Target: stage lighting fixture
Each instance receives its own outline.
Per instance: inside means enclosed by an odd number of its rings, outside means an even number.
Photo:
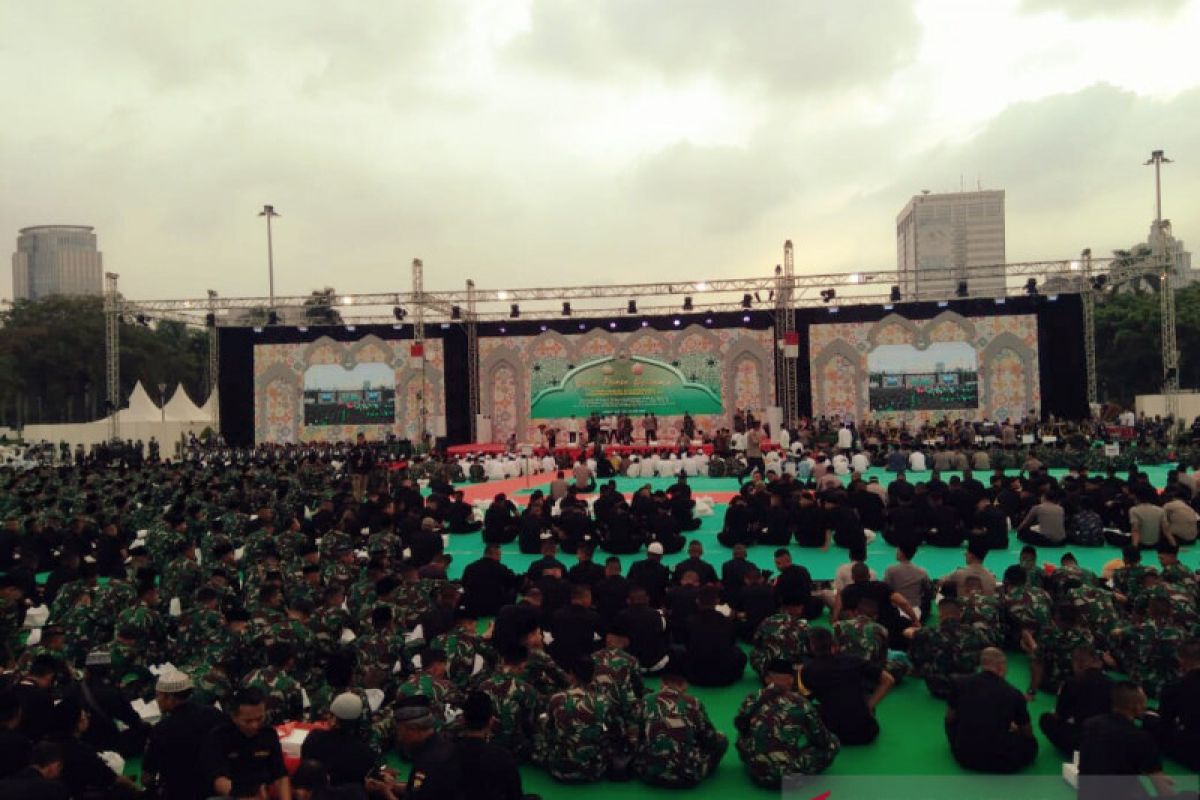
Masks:
[[[635,300],[629,300],[627,306],[627,313],[632,314],[637,314],[637,305]]]
[[[649,324],[648,320],[642,320],[641,323],[641,328],[645,328],[649,326]]]
[[[461,320],[461,306],[455,305],[451,307],[451,320],[456,321]]]
[[[541,332],[545,332],[548,330],[548,326],[545,324],[540,324],[539,328]]]
[[[835,306],[831,306],[827,308],[828,314],[835,314],[839,313],[839,307]]]
[[[1038,294],[1037,282],[1036,278],[1030,277],[1027,281],[1024,287],[1024,290],[1027,295],[1033,296]]]
[[[994,298],[995,305],[1004,305],[1006,302],[1006,298],[1002,297]]]
[[[751,308],[752,304],[752,296],[748,293],[743,295],[742,302],[741,301],[742,308],[747,309]]]
[[[610,321],[609,325],[610,329],[616,329],[617,327],[617,322],[615,321]]]
[[[693,310],[693,301],[691,296],[685,296],[683,304],[683,310],[688,311]]]
[[[268,324],[273,326],[279,324],[279,314],[275,311],[269,311],[267,317]]]
[[[1058,295],[1056,294],[1052,294],[1047,297],[1048,302],[1056,302],[1058,299]]]
[[[571,316],[572,310],[570,302],[562,302],[562,310],[561,312],[563,316]]]
[[[502,301],[508,299],[508,294],[505,290],[501,290],[496,292],[496,299]]]
[[[944,300],[939,300],[941,301],[937,301],[937,306],[940,308],[945,308],[949,305],[948,301]]]
[[[507,332],[507,330],[505,326],[501,326],[499,329],[499,333],[503,334]]]
[[[206,327],[216,327],[216,314],[209,312],[205,317],[205,321]]]
[[[709,285],[705,282],[702,281],[695,284],[696,291],[700,292],[704,292],[709,290]]]
[[[397,321],[403,321],[405,318],[407,313],[405,309],[401,307],[397,306],[393,308],[393,315]]]
[[[681,324],[681,320],[677,318],[673,320],[673,325],[678,328]]]
[[[828,303],[833,300],[836,296],[836,290],[831,288],[823,290],[819,293],[824,303]]]
[[[748,315],[743,315],[742,319],[744,323],[748,323],[752,320],[751,319],[750,315],[746,314]]]
[[[520,314],[519,304],[513,303],[510,307],[510,317],[516,319],[514,318],[519,318]]]
[[[352,324],[345,326],[345,330],[349,332],[355,332],[356,330],[356,326]]]
[[[895,310],[894,309],[894,305],[891,303],[885,303],[883,306],[884,310],[889,311]]]
[[[257,326],[253,328],[254,333],[259,334],[263,332],[263,328],[261,327],[257,327]]]
[[[961,298],[968,297],[968,282],[965,280],[958,280],[956,288],[956,296]]]
[[[578,328],[581,332],[582,331],[586,329],[586,324],[582,322],[578,324]]]
[[[712,325],[714,321],[712,317],[707,317],[705,320],[705,324],[708,325]]]
[[[890,299],[892,303],[896,303],[900,302],[902,297],[900,287],[897,285],[892,285],[890,292]]]

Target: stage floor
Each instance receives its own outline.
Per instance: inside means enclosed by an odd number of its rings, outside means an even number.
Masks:
[[[882,731],[878,740],[870,746],[843,748],[830,771],[831,775],[921,776],[964,775],[950,756],[943,730],[944,704],[929,696],[922,681],[906,680],[883,701],[877,712]],[[715,725],[729,737],[732,745],[715,776],[695,789],[679,792],[653,789],[637,782],[570,786],[555,783],[540,768],[524,768],[525,790],[551,798],[621,798],[684,797],[715,800],[748,794],[767,796],[779,794],[757,789],[745,775],[731,742],[737,737],[731,722],[742,700],[758,686],[749,670],[738,684],[724,689],[696,688],[692,692],[703,701]],[[715,540],[723,521],[726,499],[738,490],[736,478],[691,478],[694,495],[720,499],[713,516],[704,518],[700,529],[690,536],[704,543],[706,557],[718,570],[730,553]],[[532,476],[499,482],[461,485],[471,498],[488,499],[502,490],[520,504],[534,489],[545,486],[551,476]],[[831,579],[837,567],[848,559],[844,551],[835,547],[826,553],[792,546],[793,559],[809,568],[815,579]],[[937,578],[963,564],[963,550],[925,547],[915,561]],[[447,550],[455,556],[451,569],[452,578],[458,576],[465,565],[482,555],[479,535],[452,535]],[[1050,776],[1061,775],[1062,759],[1038,734],[1041,748],[1038,760],[1024,774]],[[1105,563],[1120,556],[1115,548],[1070,548],[1084,567],[1099,571]],[[893,549],[879,539],[868,548],[868,562],[880,575],[894,560]],[[1017,562],[1021,544],[1013,536],[1007,552],[993,552],[985,563],[998,576],[1006,566]],[[664,489],[676,481],[672,478],[616,478],[619,491],[630,493],[645,484]],[[1023,690],[1028,680],[1028,658],[1010,654],[1010,681]],[[503,561],[514,570],[522,573],[536,557],[518,554],[516,544],[503,547]],[[927,796],[931,800],[961,800],[960,787],[934,785]],[[773,568],[773,547],[751,547],[749,558],[763,567]],[[1033,718],[1053,709],[1055,697],[1042,693],[1029,708]],[[1194,569],[1200,566],[1200,548],[1192,547],[1180,557]],[[1168,467],[1145,468],[1155,485],[1162,487]],[[1074,793],[1065,783],[1051,783],[1053,795],[1073,799]],[[1056,562],[1063,550],[1045,549],[1039,552],[1039,562]],[[686,558],[686,553],[664,556],[664,563],[673,564]],[[891,480],[890,472],[871,470],[885,483]],[[644,555],[620,557],[625,567]],[[812,785],[812,796],[823,792],[819,780]],[[1181,773],[1178,765],[1168,764],[1168,772]],[[909,479],[921,481],[922,475],[914,472]],[[607,557],[602,551],[596,552],[597,561]]]

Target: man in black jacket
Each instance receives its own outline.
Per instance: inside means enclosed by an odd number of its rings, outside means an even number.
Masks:
[[[108,651],[94,651],[85,656],[85,679],[70,686],[63,696],[74,699],[90,714],[89,726],[82,739],[100,752],[115,751],[128,758],[141,752],[148,728],[126,698],[111,682],[111,659]],[[123,733],[118,728],[117,721],[124,724],[126,729]]]
[[[1103,665],[1099,654],[1089,647],[1080,647],[1071,653],[1073,677],[1065,682],[1059,691],[1055,711],[1042,714],[1038,723],[1045,737],[1062,753],[1069,758],[1078,750],[1084,724],[1092,717],[1108,713],[1111,707],[1111,696],[1113,683],[1102,671]]]
[[[346,692],[335,697],[329,707],[334,720],[330,729],[313,731],[306,737],[301,750],[301,758],[316,760],[328,770],[330,782],[333,787],[346,786],[363,787],[380,756],[367,745],[357,726],[365,724],[362,720],[364,709],[362,699],[354,693]]]
[[[524,795],[521,777],[516,760],[508,750],[489,741],[489,732],[494,716],[493,702],[485,692],[472,692],[463,704],[463,719],[465,726],[456,743],[461,780],[461,796],[478,800],[537,800],[537,795]]]
[[[575,585],[570,588],[571,603],[553,612],[547,629],[552,639],[548,647],[549,653],[559,665],[568,670],[579,660],[587,657],[599,647],[602,623],[599,615],[591,608],[592,598],[591,588],[585,585]]]
[[[483,557],[467,566],[462,575],[461,581],[464,591],[462,603],[477,616],[494,616],[500,608],[507,604],[514,602],[517,579],[514,573],[508,567],[501,563],[501,549],[499,545],[491,544],[485,547]]]
[[[699,592],[696,600],[697,610],[687,622],[685,651],[682,658],[684,672],[689,682],[699,686],[728,686],[741,679],[747,659],[746,654],[738,647],[736,622],[715,609],[720,595],[714,587],[706,587]]]
[[[628,577],[630,583],[645,589],[652,605],[657,608],[661,608],[665,600],[666,590],[670,581],[670,571],[662,562],[664,548],[660,543],[654,542],[647,547],[647,558],[636,562],[630,566]]]
[[[61,749],[58,745],[48,741],[43,741],[34,746],[31,755],[31,764],[10,777],[0,781],[0,796],[7,800],[68,800],[70,796],[68,789],[59,780],[63,767],[63,757]]]
[[[211,707],[191,702],[192,682],[187,674],[180,672],[168,673],[161,675],[156,684],[156,700],[164,716],[162,721],[151,729],[142,765],[143,781],[156,797],[186,800],[202,800],[212,795],[204,763],[197,755],[198,748],[207,741],[209,733],[224,722],[224,716]]]

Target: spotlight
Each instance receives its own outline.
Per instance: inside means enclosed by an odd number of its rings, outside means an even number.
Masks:
[[[513,303],[510,307],[510,317],[516,319],[514,318],[519,318],[520,314],[519,304]]]
[[[403,321],[405,318],[407,313],[405,309],[398,306],[393,308],[393,315],[397,321]]]
[[[272,310],[273,311],[268,312],[267,319],[269,325],[273,326],[279,324],[279,316],[277,312]]]
[[[354,297],[347,296],[342,298],[342,303],[346,305],[351,305],[354,301]]]
[[[564,316],[571,316],[572,312],[571,304],[568,302],[563,302],[561,314]]]
[[[356,330],[356,326],[352,324],[345,326],[345,330],[349,332],[355,332]]]
[[[216,314],[209,312],[205,317],[205,323],[206,327],[216,327]]]
[[[685,296],[683,304],[683,311],[689,311],[693,310],[693,301],[691,296]]]
[[[890,301],[893,303],[897,303],[901,301],[902,297],[900,287],[897,285],[892,285],[890,292]]]
[[[642,320],[641,323],[641,328],[645,328],[649,326],[649,324],[648,320]]]
[[[828,303],[833,300],[836,296],[836,290],[831,288],[820,291],[820,295],[823,302]]]
[[[306,333],[308,331],[308,327],[303,325],[297,327],[297,330],[302,333]]]
[[[578,324],[578,328],[581,332],[582,331],[586,329],[586,324],[582,322]]]
[[[677,318],[673,320],[673,325],[678,328],[681,324],[681,320]]]
[[[883,306],[884,310],[889,311],[895,310],[894,309],[894,304],[890,303],[885,303]]]
[[[499,333],[503,334],[507,332],[507,330],[505,326],[501,326],[499,329]]]
[[[702,281],[695,284],[696,291],[700,292],[704,292],[709,290],[709,286],[707,282]]]
[[[462,315],[460,306],[456,305],[451,307],[451,320],[456,321],[461,320]]]
[[[1037,282],[1036,278],[1030,277],[1027,281],[1024,287],[1024,290],[1027,295],[1034,296],[1038,294]]]
[[[751,320],[751,316],[747,314],[743,315],[742,319],[743,323],[747,323],[748,324]]]
[[[1052,294],[1047,297],[1048,302],[1056,302],[1058,299],[1058,295],[1056,294]]]
[[[404,328],[402,324],[394,323],[391,327],[393,330],[400,331]]]
[[[1002,297],[994,298],[994,305],[1004,305],[1006,302],[1006,298]]]
[[[263,328],[261,327],[257,327],[257,326],[253,328],[254,333],[259,334],[263,332]]]
[[[505,290],[501,290],[496,292],[496,299],[502,301],[508,299],[508,292],[504,291]]]
[[[617,327],[617,322],[615,321],[610,321],[609,325],[610,329],[616,329]]]
[[[747,309],[751,308],[752,304],[752,296],[748,293],[743,295],[741,304],[743,309]]]
[[[831,306],[827,308],[828,314],[835,314],[839,313],[839,307],[835,306]]]
[[[637,306],[636,301],[632,299],[628,301],[627,308],[627,314],[637,314]]]
[[[712,317],[707,317],[705,320],[705,324],[710,326],[712,325],[714,321]]]
[[[948,301],[944,300],[941,300],[937,302],[937,306],[940,308],[945,308],[949,305]]]
[[[965,280],[958,280],[956,288],[956,296],[962,298],[968,296],[968,282]]]
[[[545,332],[548,330],[548,326],[545,324],[541,324],[539,327],[540,331]]]

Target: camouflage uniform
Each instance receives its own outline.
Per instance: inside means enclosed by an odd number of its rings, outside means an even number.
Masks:
[[[476,689],[487,694],[493,702],[495,717],[491,733],[491,741],[505,748],[520,762],[528,761],[532,754],[536,720],[542,704],[541,699],[534,688],[516,673],[504,671],[497,671],[476,682]]]
[[[174,597],[179,598],[182,608],[189,608],[194,601],[195,594],[202,584],[204,579],[203,572],[198,564],[194,560],[181,555],[169,563],[164,570],[160,584],[160,595],[163,600],[164,606]]]
[[[1131,605],[1133,612],[1138,615],[1145,615],[1152,599],[1159,598],[1165,600],[1170,608],[1171,617],[1175,624],[1185,629],[1193,625],[1197,617],[1196,601],[1188,591],[1180,585],[1161,583],[1144,588]]]
[[[988,595],[978,592],[974,594],[965,594],[959,598],[962,622],[966,625],[979,625],[986,631],[992,646],[1000,646],[1002,642],[1002,633],[1000,625],[1000,607],[998,598],[993,595]]]
[[[461,706],[461,699],[454,685],[444,678],[438,678],[426,672],[413,674],[397,687],[396,700],[420,695],[429,699],[436,727],[440,730],[455,714],[452,707]]]
[[[1005,588],[1000,600],[1002,625],[1006,644],[1010,647],[1017,646],[1022,630],[1029,630],[1036,637],[1051,624],[1052,601],[1049,595],[1043,589],[1027,585]]]
[[[861,657],[876,667],[883,669],[887,664],[887,655],[888,631],[883,625],[865,616],[857,616],[835,623],[833,631],[840,653]]]
[[[309,622],[309,626],[314,636],[314,643],[319,657],[327,657],[340,647],[342,629],[353,628],[350,615],[339,607],[332,607],[322,606],[314,613]]]
[[[1145,575],[1155,572],[1153,568],[1140,564],[1135,564],[1116,569],[1112,575],[1112,583],[1114,590],[1122,594],[1132,602],[1142,590]]]
[[[538,762],[557,780],[567,782],[591,782],[603,779],[617,759],[631,747],[627,732],[627,721],[622,719],[608,692],[595,687],[573,687],[551,697],[540,720],[538,745]]]
[[[1164,686],[1178,677],[1177,649],[1186,639],[1186,632],[1174,625],[1153,620],[1147,620],[1114,632],[1114,638],[1125,658],[1123,663],[1132,680],[1140,684],[1148,696],[1156,698]]]
[[[402,637],[390,631],[374,631],[358,638],[351,645],[357,655],[357,671],[356,682],[366,688],[380,688],[387,692],[394,686],[398,676],[394,669],[398,660],[404,668],[408,665],[404,658],[405,643]]]
[[[793,664],[798,664],[809,655],[808,638],[808,622],[801,616],[794,616],[784,611],[779,611],[763,620],[755,631],[753,638],[754,649],[750,655],[750,664],[758,674],[762,675],[766,664],[773,659],[782,659]]]
[[[814,775],[824,772],[832,763],[840,748],[839,739],[827,729],[813,705],[799,693],[772,686],[768,686],[750,695],[742,704],[733,722],[739,734],[736,744],[737,750],[753,781],[760,786],[778,789],[785,775],[796,774]]]
[[[697,785],[715,769],[728,747],[727,738],[716,730],[701,703],[690,695],[666,686],[645,699],[643,704],[641,738],[638,752],[634,762],[637,773],[646,783],[668,787],[689,787]]]
[[[924,678],[930,694],[940,699],[948,698],[954,676],[974,673],[979,664],[979,654],[984,648],[991,646],[992,635],[979,624],[965,624],[955,619],[943,619],[936,628],[921,628],[914,634],[909,653],[916,674]]]
[[[218,611],[207,607],[195,607],[181,617],[176,633],[176,649],[182,659],[187,661],[198,657],[202,651],[214,641],[224,636],[226,631],[223,615]]]
[[[1043,675],[1040,687],[1042,691],[1054,693],[1073,675],[1072,654],[1075,649],[1082,647],[1097,649],[1096,640],[1089,629],[1085,627],[1064,629],[1051,624],[1039,637],[1035,656],[1041,660],[1043,668]]]
[[[1120,624],[1120,616],[1116,609],[1111,592],[1089,585],[1085,585],[1068,590],[1065,599],[1078,610],[1081,618],[1091,633],[1098,646],[1103,649],[1109,645],[1111,632]]]
[[[522,667],[520,675],[525,680],[544,698],[566,689],[570,684],[570,679],[566,672],[547,654],[541,650],[531,650]]]
[[[645,690],[638,660],[621,648],[606,647],[592,654],[595,669],[593,682],[596,686],[608,692],[611,698],[617,706],[619,715],[625,719],[635,718]]]
[[[269,666],[251,671],[243,680],[243,688],[258,688],[266,697],[267,725],[277,725],[292,721],[304,720],[304,695],[300,683],[282,669]]]
[[[434,638],[430,646],[436,650],[440,650],[446,654],[447,675],[451,682],[459,689],[465,688],[476,671],[476,658],[483,660],[483,669],[495,661],[494,655],[489,645],[478,634],[456,627]]]
[[[147,663],[155,664],[161,658],[166,640],[166,627],[159,613],[143,603],[126,608],[118,614],[115,625],[117,631],[128,628],[135,630],[136,643],[143,649]]]

